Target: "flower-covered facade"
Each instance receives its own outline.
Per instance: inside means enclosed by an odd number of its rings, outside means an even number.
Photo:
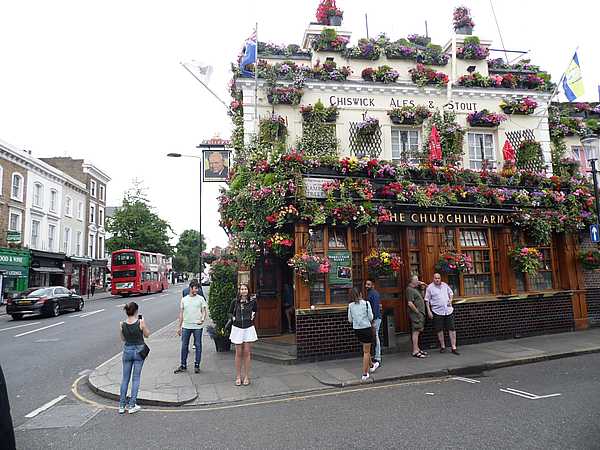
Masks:
[[[297,57],[259,53],[258,80],[241,76],[235,65],[231,89],[236,163],[228,186],[220,195],[221,224],[231,237],[232,247],[240,262],[251,270],[253,288],[259,299],[258,329],[262,335],[278,334],[287,325],[281,307],[284,284],[293,285],[298,358],[319,358],[351,353],[358,348],[345,319],[350,287],[363,288],[365,280],[372,276],[381,295],[387,323],[385,342],[392,346],[410,331],[404,292],[412,274],[429,283],[441,260],[444,264],[444,279],[451,285],[460,304],[456,309],[459,340],[469,341],[586,327],[585,297],[578,269],[578,237],[595,215],[593,190],[585,177],[554,162],[547,113],[552,83],[544,72],[532,65],[513,67],[458,51],[467,37],[455,34],[445,46],[434,46],[424,37],[363,39],[351,48],[351,36],[341,26],[310,25]],[[512,256],[516,248],[534,248],[540,255],[539,270],[523,271]],[[430,159],[428,145],[434,126],[440,139],[442,160]],[[272,92],[294,90],[294,102],[273,100]],[[421,65],[425,52],[438,52],[437,65]],[[548,319],[558,308],[566,314],[557,320]],[[485,54],[491,42],[477,39]],[[272,126],[276,116],[277,132],[268,131],[266,125]],[[405,57],[395,57],[399,47],[405,48]],[[505,148],[516,148],[516,155],[506,154]],[[255,133],[258,118],[264,126]],[[501,325],[489,327],[490,319]],[[465,83],[467,75],[477,81]]]

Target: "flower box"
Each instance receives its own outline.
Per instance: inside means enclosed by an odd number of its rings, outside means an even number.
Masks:
[[[502,122],[506,120],[506,116],[502,114],[492,113],[485,109],[470,113],[467,117],[467,121],[471,127],[482,127],[493,128],[498,126]]]

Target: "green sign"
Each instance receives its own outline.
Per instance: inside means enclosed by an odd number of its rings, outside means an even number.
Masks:
[[[330,250],[327,255],[330,263],[330,270],[328,276],[328,281],[330,286],[343,287],[352,287],[352,271],[351,252],[344,250]]]
[[[8,243],[20,243],[21,241],[21,232],[17,231],[7,231],[7,239],[6,239]]]
[[[8,249],[0,248],[0,267],[5,266],[16,266],[29,267],[29,260],[30,256],[29,252],[26,252]]]

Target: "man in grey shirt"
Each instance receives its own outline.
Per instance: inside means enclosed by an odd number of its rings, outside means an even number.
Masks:
[[[450,338],[451,346],[451,350],[454,355],[459,355],[456,346],[456,335],[452,303],[453,292],[449,286],[441,280],[441,274],[435,273],[432,283],[427,286],[425,297],[425,301],[429,303],[431,312],[428,312],[429,318],[433,320],[434,328],[437,334],[440,345],[440,354],[446,351],[445,345],[444,330],[447,330]]]

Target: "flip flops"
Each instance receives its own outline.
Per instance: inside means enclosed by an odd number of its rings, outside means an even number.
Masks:
[[[417,358],[426,358],[427,356],[421,351],[418,352],[411,355],[414,357]]]

